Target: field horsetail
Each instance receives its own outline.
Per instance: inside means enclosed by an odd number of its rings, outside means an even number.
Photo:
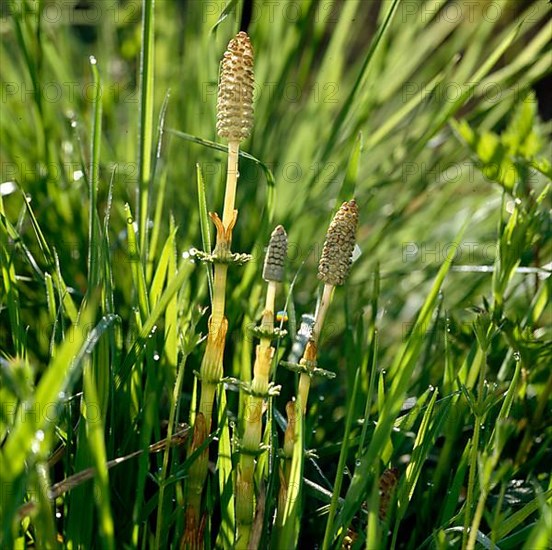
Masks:
[[[221,63],[217,107],[217,131],[219,136],[228,139],[228,167],[222,221],[216,213],[210,214],[216,228],[216,245],[212,255],[204,255],[204,260],[214,263],[214,273],[211,315],[209,319],[207,343],[200,371],[200,402],[194,426],[194,432],[190,453],[194,452],[205,440],[211,430],[213,405],[217,387],[223,376],[223,358],[228,324],[225,314],[226,284],[228,267],[234,263],[244,262],[244,255],[231,254],[232,232],[237,220],[235,201],[239,174],[238,163],[240,143],[250,135],[253,123],[253,51],[249,37],[245,32],[240,32],[230,41]],[[187,486],[187,497],[185,517],[185,532],[182,543],[184,548],[194,549],[203,547],[203,522],[201,518],[201,501],[208,468],[207,448],[192,465]]]
[[[200,1],[0,0],[0,548],[243,550],[402,550],[425,548],[550,550],[552,526],[552,432],[550,428],[552,333],[550,204],[552,127],[546,94],[550,68],[550,1],[310,1],[306,2]]]

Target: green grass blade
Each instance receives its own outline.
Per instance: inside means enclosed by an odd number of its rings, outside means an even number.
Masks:
[[[92,105],[93,113],[93,121],[89,172],[90,172],[89,188],[88,237],[89,244],[88,251],[88,293],[93,292],[98,284],[100,279],[100,267],[99,256],[101,248],[100,241],[100,233],[99,222],[97,216],[97,198],[99,183],[100,155],[101,151],[102,95],[101,91],[102,87],[97,64],[96,57],[90,56],[90,64],[93,77],[93,87],[94,93]]]
[[[186,263],[181,267],[176,275],[167,286],[156,305],[152,310],[150,315],[145,320],[138,337],[133,343],[123,362],[120,372],[116,374],[115,381],[115,385],[116,389],[126,382],[138,358],[142,352],[148,337],[154,328],[156,323],[166,309],[172,298],[181,288],[190,275],[193,268],[192,264]]]
[[[341,447],[334,486],[325,532],[322,550],[327,550],[330,546],[332,542],[330,537],[333,532],[333,524],[335,516],[337,512],[337,507],[343,479],[349,447],[349,440],[353,419],[353,414],[355,410],[355,403],[359,386],[359,369],[357,369],[355,377],[351,401],[348,408],[348,414],[345,426],[345,430]]]
[[[344,506],[338,517],[336,529],[343,529],[348,526],[360,504],[368,483],[371,478],[370,472],[377,457],[385,445],[389,437],[396,418],[399,413],[412,371],[421,352],[422,343],[419,335],[423,333],[428,324],[437,302],[441,287],[454,259],[453,255],[449,255],[442,265],[436,277],[432,287],[419,313],[411,335],[402,347],[402,349],[390,370],[395,376],[389,392],[382,408],[379,412],[379,420],[365,455],[360,460],[360,464],[356,469],[348,491],[345,497]],[[461,242],[464,227],[454,241]],[[334,530],[333,539],[337,535]]]
[[[278,548],[296,548],[300,530],[301,522],[301,503],[304,457],[304,417],[302,413],[302,407],[300,400],[295,403],[296,409],[295,436],[294,446],[290,473],[289,482],[283,516],[283,526],[278,544]]]
[[[174,228],[170,233],[166,240],[157,263],[157,267],[154,274],[149,293],[150,305],[151,308],[155,307],[163,290],[165,284],[165,280],[169,277],[168,271],[169,263],[172,259],[175,243],[174,243],[176,231]]]
[[[0,221],[0,262],[3,286],[2,306],[7,300],[7,305],[11,328],[10,332],[16,354],[22,358],[24,355],[24,339],[23,326],[21,328],[19,295],[14,264],[12,259],[9,256],[8,246],[9,238],[4,224]]]
[[[359,133],[352,149],[349,159],[347,169],[338,197],[337,203],[336,207],[340,207],[341,203],[355,196],[355,191],[358,175],[360,158],[363,147],[363,140],[362,133]]]
[[[115,549],[114,525],[110,501],[110,496],[104,427],[105,418],[99,405],[100,399],[97,390],[93,372],[91,372],[91,364],[84,371],[84,411],[94,410],[93,414],[85,411],[87,439],[95,470],[94,484],[95,488],[95,497],[99,518],[99,529],[103,547],[111,550]]]
[[[140,248],[144,255],[144,259],[148,257],[147,240],[149,210],[149,203],[150,187],[152,183],[153,140],[154,128],[154,83],[155,61],[154,21],[155,5],[154,0],[142,0],[142,46],[140,54],[140,98],[139,107],[140,117],[138,155],[138,211],[140,242]]]
[[[72,328],[71,333],[56,352],[50,367],[42,378],[34,394],[33,403],[51,403],[58,404],[64,396],[65,392],[69,391],[79,375],[83,360],[97,344],[100,337],[116,319],[112,316],[102,321],[88,334],[84,327],[90,326],[93,308],[89,307],[80,317],[79,323]],[[53,428],[52,419],[45,415],[30,415],[28,419],[24,416],[16,425],[2,449],[2,465],[0,477],[5,480],[12,480],[23,471],[25,458],[30,452],[37,433]]]
[[[401,0],[393,0],[378,31],[371,44],[355,82],[350,92],[336,118],[332,126],[332,130],[329,138],[321,155],[322,162],[324,161],[335,146],[344,123],[354,103],[355,98],[361,85],[364,81],[374,55],[382,39],[388,31],[392,20],[399,5]]]
[[[525,521],[529,517],[538,511],[542,501],[549,501],[552,497],[552,489],[547,490],[528,503],[519,510],[515,512],[508,517],[502,520],[498,528],[491,533],[492,540],[500,540],[508,535]]]
[[[225,153],[227,153],[227,146],[222,145],[219,143],[192,135],[178,130],[169,128],[167,132],[187,141],[215,150]],[[253,162],[261,168],[267,181],[267,185],[272,189],[275,185],[275,178],[273,173],[269,166],[254,156],[240,149],[238,157],[247,159]]]
[[[140,260],[140,250],[137,238],[134,219],[131,212],[130,205],[126,204],[125,209],[127,224],[128,252],[128,259],[131,264],[134,285],[140,312],[142,319],[145,319],[149,314],[150,310],[148,294],[146,284],[145,275],[142,264]]]
[[[200,224],[203,250],[209,255],[211,252],[211,244],[210,223],[206,199],[205,188],[205,183],[199,162],[196,166],[197,186],[199,208]],[[209,288],[209,293],[212,301],[213,287],[213,272],[209,263],[205,263],[206,268]]]
[[[153,225],[148,245],[148,257],[154,259],[157,254],[157,247],[161,230],[163,226],[163,216],[166,210],[165,203],[165,197],[168,177],[162,157],[164,146],[164,136],[166,115],[169,103],[170,94],[170,90],[166,93],[159,115],[156,152],[152,167],[152,178],[159,181],[159,186],[156,191],[155,200],[155,209],[153,217]],[[146,280],[150,282],[154,265],[151,260],[147,262],[146,271]],[[160,174],[158,172],[159,166],[161,166]]]
[[[232,460],[231,437],[227,415],[227,405],[225,391],[221,384],[217,390],[218,407],[219,411],[218,418],[218,424],[221,430],[218,448],[218,454],[217,465],[221,512],[221,523],[217,540],[217,547],[228,548],[232,548],[236,524],[235,519],[234,497],[233,490],[234,486],[233,475]]]

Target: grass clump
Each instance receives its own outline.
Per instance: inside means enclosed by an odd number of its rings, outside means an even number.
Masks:
[[[203,2],[96,2],[94,24],[82,24],[92,7],[55,12],[52,2],[1,2],[0,233],[0,483],[1,547],[258,548],[548,548],[552,500],[550,408],[552,398],[551,345],[550,119],[541,91],[550,73],[550,8],[545,2],[481,2],[477,4],[392,1],[283,3],[268,11],[264,3],[235,2],[219,8]],[[222,217],[209,211],[222,203]]]

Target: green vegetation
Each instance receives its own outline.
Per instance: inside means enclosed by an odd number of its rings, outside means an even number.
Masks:
[[[549,549],[552,529],[552,332],[551,121],[541,118],[536,90],[552,67],[550,4],[543,1],[324,0],[256,2],[248,30],[254,50],[255,96],[252,136],[239,144],[238,219],[230,235],[234,256],[221,286],[219,270],[204,260],[220,252],[208,212],[233,213],[224,201],[229,144],[216,136],[219,61],[240,24],[245,1],[107,0],[73,3],[47,0],[0,0],[0,49],[0,548],[18,548],[235,548],[295,548],[440,549],[451,548]],[[316,279],[326,231],[338,207],[354,198],[358,207],[357,255],[343,287]],[[212,299],[227,319],[223,383],[209,382],[209,397],[202,397],[201,375]],[[303,349],[299,349],[302,315],[315,314],[318,301],[328,304],[313,361],[323,376],[310,378],[308,405],[298,396]],[[280,223],[289,235],[284,282],[263,281],[264,248]],[[186,529],[190,498],[198,514],[193,533]]]

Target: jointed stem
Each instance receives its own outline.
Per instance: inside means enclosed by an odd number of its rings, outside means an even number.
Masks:
[[[252,453],[259,450],[261,439],[263,398],[257,395],[249,395],[246,402],[244,433],[242,439],[242,448],[245,452],[240,453],[236,495],[236,508],[237,528],[236,548],[247,548],[254,516],[254,481],[255,459]],[[271,345],[271,339],[267,337],[262,337],[258,346],[254,367],[254,375],[252,386],[256,393],[264,394],[268,393],[270,368],[274,351]],[[274,308],[276,289],[276,283],[269,280],[261,325],[262,330],[268,332],[273,331],[274,317]]]
[[[329,284],[325,284],[322,297],[316,313],[310,341],[308,343],[303,355],[303,358],[307,363],[316,361],[318,343],[323,324],[330,304],[333,296],[334,286]],[[299,383],[299,392],[304,413],[306,412],[308,396],[310,388],[310,376],[305,373],[301,373]]]
[[[228,144],[228,155],[227,178],[223,214],[222,221],[225,228],[229,227],[233,220],[234,216],[235,201],[238,176],[239,141],[230,141]],[[230,246],[230,242],[228,242],[228,246]]]
[[[315,320],[312,331],[312,337],[318,345],[320,333],[330,304],[333,296],[334,286],[329,284],[324,284],[323,294],[318,309],[316,313]]]
[[[206,347],[201,367],[201,387],[199,411],[194,428],[194,440],[190,450],[192,452],[201,445],[210,432],[214,401],[217,385],[223,375],[223,357],[228,324],[225,315],[225,299],[228,264],[219,262],[214,265],[214,275],[212,309],[208,325],[209,329]],[[235,201],[238,175],[238,164],[239,142],[232,140],[229,144],[227,179],[222,222],[215,213],[211,216],[217,228],[216,250],[221,254],[230,253],[232,231],[236,221]],[[208,469],[207,449],[197,461],[192,465],[190,479],[187,489],[188,508],[186,514],[186,529],[183,546],[193,548],[201,544],[200,512],[202,492]],[[197,418],[201,418],[202,427],[197,425]]]
[[[216,331],[220,325],[224,317],[225,309],[225,292],[228,267],[226,264],[216,264],[214,270],[213,297],[212,309],[210,321],[210,331]]]

